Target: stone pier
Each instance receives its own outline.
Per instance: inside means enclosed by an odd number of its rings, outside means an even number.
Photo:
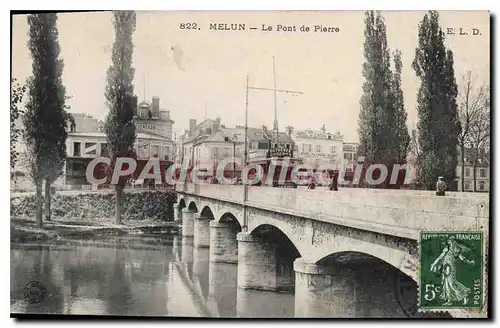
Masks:
[[[174,210],[174,221],[182,221],[182,209],[178,204],[173,206]]]
[[[193,237],[194,235],[194,220],[195,212],[192,210],[188,208],[184,208],[182,211],[182,236],[187,237]]]
[[[277,244],[262,240],[247,233],[240,233],[237,235],[238,245],[238,287],[245,289],[267,290],[272,291],[293,290],[294,280],[293,270],[280,260],[277,254],[281,253]]]
[[[300,258],[295,260],[294,265],[295,275],[295,317],[300,318],[322,317],[345,318],[353,318],[357,316],[360,298],[356,296],[360,295],[361,286],[353,269],[343,264],[326,266],[312,263],[307,263]]]
[[[396,293],[401,292],[395,289],[397,272],[380,261],[365,261],[357,263],[339,263],[324,265],[308,263],[299,258],[294,262],[295,278],[295,317],[321,317],[344,318],[360,317],[367,318],[401,318],[406,317],[397,300]],[[417,293],[413,292],[406,296],[413,296]]]
[[[234,263],[232,264],[238,263],[238,243],[236,237],[237,233],[234,228],[232,224],[227,222],[220,222],[210,221],[209,225],[210,229],[210,261],[213,262]]]
[[[210,230],[209,226],[210,218],[199,215],[194,217],[194,246],[197,247],[208,248],[210,245]]]

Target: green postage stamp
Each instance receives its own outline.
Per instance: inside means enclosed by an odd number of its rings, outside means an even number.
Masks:
[[[424,310],[473,309],[482,309],[484,300],[483,290],[484,254],[484,239],[483,232],[475,231],[471,232],[421,232],[419,240],[420,252],[419,291],[419,309]]]

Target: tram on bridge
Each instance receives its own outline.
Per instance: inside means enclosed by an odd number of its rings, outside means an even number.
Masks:
[[[257,165],[262,168],[263,178],[253,185],[267,185],[275,187],[290,188],[296,188],[297,184],[292,181],[292,170],[301,162],[299,158],[294,157],[293,150],[287,145],[289,147],[281,148],[271,148],[263,153],[256,152],[249,154],[249,158],[246,165]],[[249,180],[255,179],[257,172],[256,168],[249,171]],[[280,181],[280,176],[284,170],[285,172],[285,180]]]

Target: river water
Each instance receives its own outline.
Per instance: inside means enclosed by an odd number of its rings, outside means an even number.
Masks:
[[[223,317],[294,317],[294,295],[289,293],[278,293],[237,289],[237,264],[209,263],[209,248],[193,248],[191,239],[161,239],[143,236],[139,238],[115,238],[89,242],[77,241],[63,245],[40,245],[12,244],[11,249],[11,313],[27,313],[93,315],[148,316],[200,316]],[[37,281],[45,286],[46,294],[41,303],[30,303],[25,298],[25,286],[32,281]]]

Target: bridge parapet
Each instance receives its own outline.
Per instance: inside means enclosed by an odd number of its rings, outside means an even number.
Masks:
[[[305,188],[291,189],[252,186],[248,188],[248,205],[281,213],[305,217],[313,219],[362,229],[382,232],[407,238],[417,238],[418,230],[434,230],[438,231],[449,230],[468,230],[472,229],[487,230],[489,217],[489,194],[455,193],[447,193],[447,196],[437,196],[431,191],[386,190],[346,188],[335,192],[324,189],[309,190]],[[207,185],[196,186],[196,192],[187,191],[186,193],[202,197],[243,204],[243,185]]]

